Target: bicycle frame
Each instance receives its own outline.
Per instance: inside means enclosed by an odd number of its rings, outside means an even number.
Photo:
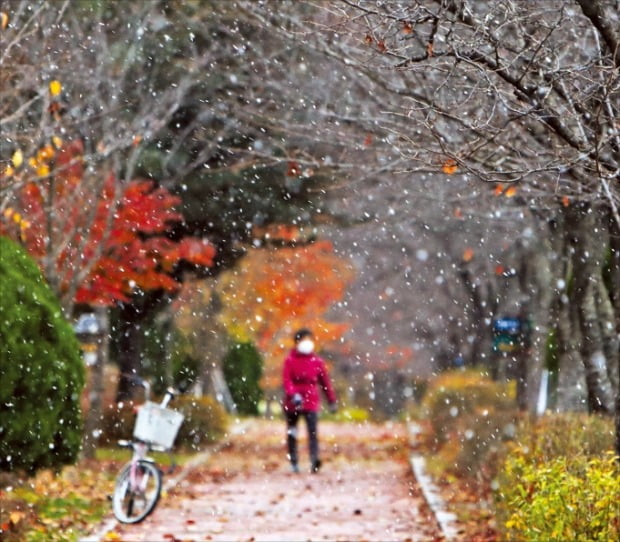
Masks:
[[[144,492],[146,488],[147,478],[143,475],[138,481],[138,469],[139,461],[142,460],[147,461],[154,464],[154,460],[146,456],[149,449],[149,447],[146,443],[138,442],[132,443],[133,450],[133,454],[130,465],[130,490],[136,492]]]

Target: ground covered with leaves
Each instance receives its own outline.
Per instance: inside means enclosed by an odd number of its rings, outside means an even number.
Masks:
[[[0,539],[7,542],[27,541],[32,542],[65,542],[79,540],[79,535],[110,512],[108,497],[112,491],[114,477],[120,465],[117,460],[100,460],[98,461],[84,461],[76,466],[65,467],[59,474],[48,470],[40,471],[35,477],[27,478],[16,475],[3,475],[0,485]]]
[[[439,540],[437,527],[412,476],[409,461],[409,446],[405,426],[394,423],[383,424],[361,423],[340,424],[325,422],[320,425],[323,466],[318,474],[310,474],[304,427],[300,432],[301,473],[291,473],[285,454],[285,427],[282,421],[252,420],[243,434],[238,435],[204,464],[193,469],[182,483],[165,495],[155,512],[140,525],[119,525],[99,535],[101,539],[131,541],[211,540],[215,541],[304,540],[378,540],[427,541]]]

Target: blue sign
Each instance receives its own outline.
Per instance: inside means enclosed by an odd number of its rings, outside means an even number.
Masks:
[[[496,333],[501,333],[505,334],[516,335],[520,333],[521,329],[521,321],[519,318],[509,317],[499,318],[494,320],[493,324],[493,328]]]

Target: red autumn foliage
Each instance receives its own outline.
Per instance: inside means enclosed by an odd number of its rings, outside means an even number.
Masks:
[[[87,175],[83,161],[81,141],[74,141],[64,146],[54,158],[52,175],[46,180],[36,179],[26,182],[16,198],[15,205],[27,227],[22,227],[19,237],[32,255],[48,270],[50,257],[53,261],[60,295],[66,295],[77,281],[74,300],[78,303],[110,305],[118,301],[127,301],[132,292],[138,290],[157,290],[176,291],[180,285],[173,273],[177,265],[183,261],[202,266],[211,266],[215,251],[214,246],[194,238],[172,239],[169,234],[172,226],[183,221],[183,216],[176,210],[181,200],[150,180],[134,180],[124,185],[110,173],[101,184]],[[16,233],[5,224],[1,231],[6,234]]]

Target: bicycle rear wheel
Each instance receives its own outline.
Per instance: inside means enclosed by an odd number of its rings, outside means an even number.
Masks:
[[[126,465],[117,478],[112,500],[113,512],[118,521],[125,523],[137,523],[143,520],[153,511],[160,497],[162,482],[162,475],[158,468],[151,462],[144,460],[138,460],[135,466],[135,483],[131,483],[131,475],[132,463]]]

